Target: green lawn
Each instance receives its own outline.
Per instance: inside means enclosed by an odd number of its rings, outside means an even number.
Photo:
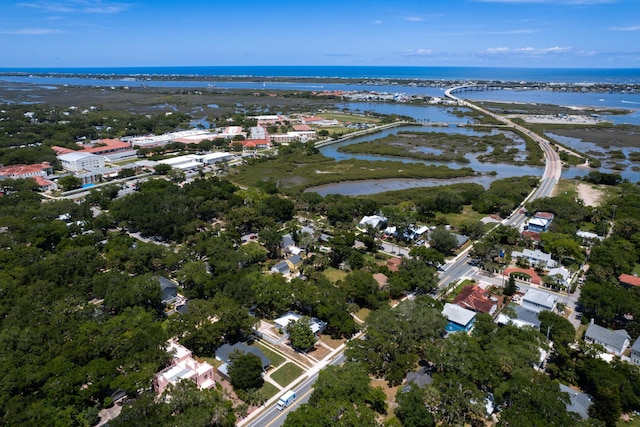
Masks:
[[[277,389],[277,387],[270,383],[266,382],[265,382],[261,389],[260,388],[261,391],[267,399],[267,400],[274,396],[275,395],[281,391]]]
[[[636,263],[632,272],[632,274],[635,274],[640,276],[640,264]]]
[[[357,312],[355,313],[356,317],[357,317],[363,321],[367,321],[366,320],[372,310],[366,308],[362,308]]]
[[[284,363],[286,360],[284,357],[262,344],[257,342],[252,345],[258,348],[268,357],[271,362],[272,366],[277,367]]]
[[[640,417],[634,417],[630,422],[626,422],[622,420],[620,420],[616,423],[616,427],[640,427]]]
[[[284,387],[300,376],[304,371],[298,366],[294,364],[289,362],[280,367],[278,370],[271,374],[271,378],[281,386]]]
[[[354,115],[345,113],[335,112],[319,113],[318,115],[321,117],[328,120],[338,120],[344,122],[369,123],[379,123],[380,119],[372,117],[368,117],[360,115]]]
[[[325,270],[324,269],[323,274],[327,279],[333,283],[335,283],[339,280],[341,280],[345,278],[347,274],[347,272],[333,268],[329,268]]]

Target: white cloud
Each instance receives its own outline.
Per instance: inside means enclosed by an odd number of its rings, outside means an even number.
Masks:
[[[22,29],[16,30],[0,31],[1,34],[22,35],[40,35],[59,34],[63,32],[55,29],[33,28],[24,28]]]
[[[610,27],[609,29],[613,31],[621,31],[625,32],[634,31],[640,31],[640,25],[632,25],[634,26],[620,27]]]
[[[569,47],[565,47],[553,46],[555,47],[543,48],[525,47],[517,48],[499,47],[486,49],[484,53],[497,55],[502,54],[514,54],[537,55],[541,55],[561,53],[569,51],[573,48]]]
[[[424,20],[424,18],[417,16],[408,16],[410,17],[406,17],[405,20],[411,22],[423,22]]]
[[[131,7],[131,4],[97,0],[73,0],[51,1],[43,0],[38,2],[22,3],[16,4],[21,7],[36,9],[47,12],[62,13],[76,13],[99,14],[116,14],[125,11]]]
[[[383,21],[381,20],[377,20],[373,22],[375,23],[373,24],[379,25],[383,23]]]
[[[406,50],[401,53],[404,56],[428,56],[433,55],[434,51],[431,49],[409,49],[411,50]]]

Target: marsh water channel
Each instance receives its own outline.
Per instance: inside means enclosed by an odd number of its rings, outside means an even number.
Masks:
[[[525,143],[521,138],[512,132],[497,130],[482,132],[466,127],[459,127],[458,124],[469,124],[469,118],[455,115],[452,108],[446,108],[431,106],[416,106],[397,104],[363,103],[346,103],[337,107],[359,112],[372,111],[383,114],[395,114],[411,117],[426,124],[415,126],[405,126],[389,129],[320,148],[321,153],[338,161],[348,159],[356,159],[368,161],[381,160],[399,161],[404,163],[419,162],[428,165],[443,165],[453,169],[470,168],[483,175],[478,176],[450,179],[392,179],[339,182],[310,188],[306,191],[314,191],[320,194],[365,195],[411,188],[437,186],[458,183],[477,183],[487,187],[495,180],[516,176],[542,176],[545,167],[504,163],[480,162],[478,156],[492,152],[493,147],[489,146],[484,153],[468,152],[463,155],[470,163],[462,163],[454,161],[426,161],[408,157],[383,156],[379,155],[341,152],[340,148],[349,145],[372,141],[402,132],[430,132],[452,134],[459,134],[478,137],[503,133],[514,140],[510,148],[514,147],[521,151],[514,160],[524,160]],[[562,169],[562,178],[573,178],[586,175],[591,169],[582,166]],[[633,182],[640,180],[640,173],[632,170],[623,171],[623,176]],[[439,155],[443,151],[437,148],[420,147],[419,151]],[[429,125],[433,123],[449,123],[446,127]],[[605,172],[615,172],[604,167],[599,170]]]
[[[487,187],[494,180],[508,177],[529,175],[540,176],[544,173],[544,167],[534,166],[524,166],[502,163],[483,163],[478,160],[478,156],[492,151],[492,146],[482,153],[465,153],[464,157],[469,160],[469,164],[452,161],[425,161],[408,157],[383,156],[379,155],[341,152],[340,147],[363,142],[367,142],[403,132],[432,132],[472,136],[495,135],[501,131],[479,132],[469,128],[463,128],[452,125],[446,127],[418,126],[403,126],[386,130],[324,147],[320,149],[321,154],[336,160],[356,159],[368,161],[385,160],[407,163],[423,163],[427,165],[443,165],[453,169],[470,168],[483,175],[451,179],[393,179],[354,181],[348,181],[309,188],[308,191],[314,191],[324,196],[328,194],[361,195],[419,187],[437,186],[458,183],[477,183]],[[419,151],[439,155],[443,151],[437,148],[421,147]],[[515,138],[512,146],[524,151],[524,141]]]

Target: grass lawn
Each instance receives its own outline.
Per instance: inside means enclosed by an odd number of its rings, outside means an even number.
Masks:
[[[456,288],[447,295],[448,299],[447,297],[448,302],[451,302],[461,291],[465,286],[475,284],[476,282],[472,280],[466,279],[456,286]]]
[[[577,196],[577,189],[576,184],[573,180],[565,179],[560,179],[554,191],[554,196],[563,195],[566,193],[567,196],[573,198]]]
[[[620,420],[616,423],[616,427],[640,427],[640,417],[636,417],[629,421],[628,423],[622,420]]]
[[[214,357],[203,357],[197,359],[201,359],[207,362],[213,366],[217,369],[222,365],[222,362],[218,360]]]
[[[459,214],[443,214],[448,220],[449,224],[457,228],[464,222],[469,221],[479,221],[487,215],[481,214],[473,210],[470,205],[465,205],[463,208],[463,212]],[[436,214],[436,216],[440,216],[440,214]]]
[[[327,268],[323,273],[326,278],[333,283],[335,283],[339,280],[341,280],[345,278],[348,273],[344,271],[333,268]]]
[[[354,314],[360,319],[364,321],[366,321],[367,318],[371,311],[371,310],[366,308],[362,308]]]
[[[260,349],[271,362],[272,366],[277,367],[284,363],[286,360],[284,357],[262,344],[257,342],[252,345]]]
[[[300,376],[304,371],[298,366],[294,364],[289,362],[280,367],[278,370],[271,374],[271,378],[281,386],[284,387]]]
[[[345,342],[345,340],[343,339],[335,339],[331,338],[331,336],[322,334],[320,338],[320,341],[334,349],[339,347],[339,346]]]
[[[372,117],[366,117],[366,116],[335,112],[319,113],[318,116],[328,120],[336,120],[344,122],[369,123],[379,123],[380,119]]]
[[[277,387],[270,383],[266,382],[265,382],[261,389],[260,389],[264,395],[267,399],[267,400],[274,396],[281,391],[277,389]]]

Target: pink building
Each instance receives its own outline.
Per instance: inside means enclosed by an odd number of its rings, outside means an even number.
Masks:
[[[167,351],[174,354],[174,357],[171,365],[155,375],[154,384],[154,390],[161,395],[170,384],[176,385],[179,381],[187,379],[194,381],[200,389],[207,389],[212,388],[215,384],[214,376],[216,371],[213,366],[206,362],[199,362],[192,358],[192,352],[185,347],[172,340],[168,344]]]

